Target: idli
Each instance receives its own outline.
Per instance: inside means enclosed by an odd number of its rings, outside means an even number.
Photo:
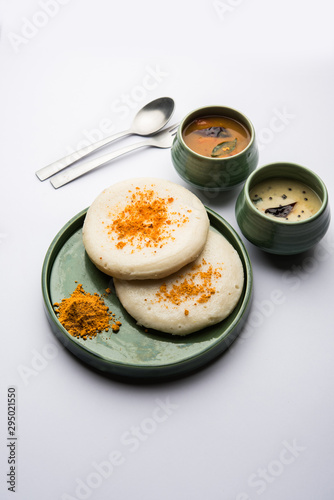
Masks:
[[[204,250],[194,262],[187,265],[177,272],[165,279],[137,281],[130,281],[114,279],[115,289],[120,302],[130,315],[141,325],[174,335],[186,335],[219,322],[231,314],[238,302],[242,292],[244,280],[243,266],[238,253],[228,241],[219,233],[214,230],[210,229]]]
[[[169,181],[153,178],[137,178],[119,182],[104,190],[95,200],[87,211],[83,227],[83,241],[87,254],[94,264],[103,272],[114,277],[127,280],[158,279],[175,272],[188,263],[196,259],[203,249],[207,238],[209,227],[209,219],[204,205],[195,195],[185,188]]]

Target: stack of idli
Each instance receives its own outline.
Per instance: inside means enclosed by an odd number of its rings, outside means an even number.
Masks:
[[[88,209],[83,228],[83,242],[88,256],[98,269],[113,277],[116,293],[123,307],[140,325],[175,335],[186,335],[221,321],[231,313],[238,303],[243,287],[243,268],[239,255],[229,242],[219,233],[211,228],[207,212],[203,204],[195,195],[185,188],[169,181],[155,178],[135,178],[116,183],[103,191]]]

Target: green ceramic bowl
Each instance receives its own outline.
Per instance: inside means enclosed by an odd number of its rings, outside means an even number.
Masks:
[[[317,174],[302,166],[291,163],[274,163],[263,166],[250,175],[238,197],[236,204],[236,218],[241,231],[249,241],[263,250],[270,253],[284,255],[298,254],[311,248],[325,235],[330,223],[330,211],[326,186]],[[249,195],[252,188],[259,182],[281,177],[297,181],[307,185],[318,195],[322,203],[319,211],[309,218],[298,222],[290,222],[282,218],[271,218],[260,212],[252,202]]]
[[[247,117],[235,109],[223,106],[207,106],[195,110],[188,114],[182,121],[178,129],[171,151],[172,161],[174,166],[180,177],[192,186],[198,189],[210,191],[224,191],[229,190],[242,183],[256,167],[258,162],[258,149],[256,144],[254,127]],[[246,127],[250,134],[251,138],[250,142],[244,150],[234,156],[222,158],[212,158],[203,156],[195,152],[186,145],[183,139],[183,132],[186,126],[195,119],[206,116],[215,116],[213,115],[225,116],[240,122]]]
[[[154,330],[145,331],[123,308],[114,292],[112,278],[98,270],[87,256],[82,240],[82,228],[86,213],[85,209],[67,223],[54,238],[45,256],[42,273],[42,287],[45,309],[53,332],[64,346],[84,363],[99,371],[112,376],[136,380],[154,380],[169,379],[190,373],[206,365],[228,348],[242,330],[250,308],[253,283],[252,269],[248,254],[240,237],[224,219],[208,208],[207,210],[212,228],[225,236],[239,254],[244,270],[244,284],[242,294],[234,311],[224,320],[217,324],[184,337],[174,336]],[[103,295],[105,303],[122,323],[119,333],[103,332],[92,339],[85,340],[72,337],[58,320],[53,304],[70,295],[77,286],[76,282],[81,283],[87,292]],[[106,295],[106,288],[111,288],[112,292]]]

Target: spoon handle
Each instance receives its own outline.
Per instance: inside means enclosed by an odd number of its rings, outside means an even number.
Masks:
[[[36,172],[37,177],[42,181],[50,177],[75,162],[87,155],[112,142],[122,137],[124,137],[130,134],[132,130],[127,130],[113,135],[105,138],[95,143],[85,147],[77,151],[66,156],[61,159],[46,166],[42,168]]]
[[[65,172],[57,175],[51,180],[51,184],[52,184],[54,188],[58,188],[66,184],[90,171],[98,167],[103,165],[116,158],[129,152],[142,147],[151,145],[151,143],[148,139],[140,142],[124,147],[115,151],[93,159],[86,162],[82,164],[77,165]]]

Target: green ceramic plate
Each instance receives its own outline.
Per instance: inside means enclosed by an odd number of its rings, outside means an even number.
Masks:
[[[207,209],[212,227],[226,237],[238,252],[244,267],[245,279],[242,295],[237,306],[230,316],[218,324],[204,329],[184,337],[177,337],[154,330],[145,331],[122,307],[114,292],[104,297],[105,303],[122,323],[119,333],[104,332],[89,340],[78,339],[73,337],[63,328],[54,311],[53,304],[70,295],[80,282],[88,293],[104,294],[107,287],[113,289],[112,279],[98,270],[87,257],[82,241],[82,228],[86,210],[81,212],[67,223],[55,237],[49,248],[44,261],[42,273],[42,289],[47,315],[53,331],[66,348],[88,365],[110,375],[137,379],[172,378],[189,373],[202,367],[219,355],[234,341],[243,327],[250,305],[252,290],[252,269],[248,254],[240,238],[231,226],[221,217],[211,210]]]

